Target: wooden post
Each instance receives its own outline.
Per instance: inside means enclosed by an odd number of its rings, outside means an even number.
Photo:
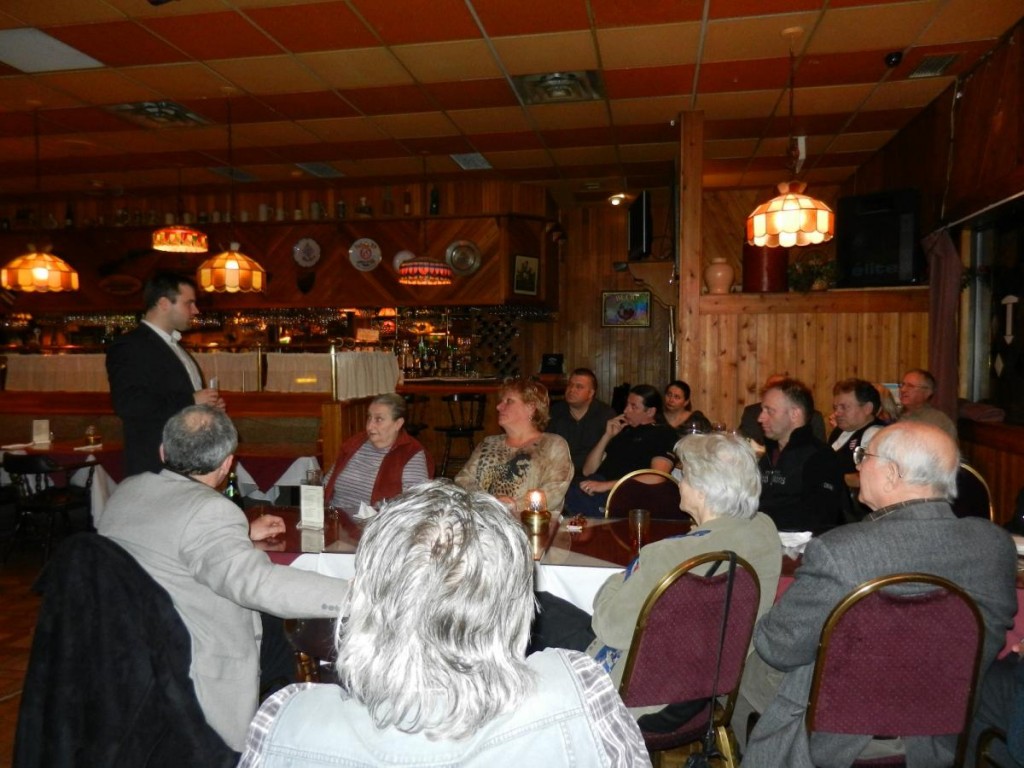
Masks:
[[[678,377],[690,382],[697,381],[701,350],[698,335],[698,317],[702,270],[701,258],[703,238],[702,225],[703,111],[682,112],[680,120],[679,207],[679,269],[677,327],[677,356],[676,373]]]

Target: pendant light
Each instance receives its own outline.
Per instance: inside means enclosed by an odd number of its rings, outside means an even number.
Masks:
[[[206,234],[183,223],[169,225],[152,232],[152,249],[160,251],[182,253],[206,253],[208,249],[208,238]],[[177,202],[179,219],[184,219],[181,189],[181,168],[178,167],[178,191]]]
[[[789,247],[819,244],[832,239],[835,229],[835,215],[829,206],[816,198],[803,194],[806,187],[804,182],[794,180],[777,184],[779,195],[757,207],[748,217],[746,223],[746,238],[749,245],[773,247]],[[795,175],[799,173],[802,160],[798,142],[794,136],[794,111],[795,57],[793,49],[793,39],[803,32],[800,27],[785,29],[782,34],[790,39],[789,118],[789,141],[790,169]]]
[[[196,274],[196,280],[199,287],[208,292],[261,292],[265,289],[266,276],[264,268],[255,260],[241,252],[239,243],[231,242],[229,249],[207,259],[199,267]],[[233,152],[233,124],[230,98],[227,98],[227,107],[229,194],[229,206],[228,210],[231,222],[235,220],[235,206]]]
[[[421,236],[422,256],[404,261],[400,264],[398,271],[398,282],[404,285],[427,286],[443,286],[452,284],[453,271],[450,266],[446,263],[427,257],[426,221],[422,214],[427,210],[426,157],[422,157],[423,176],[423,182],[421,190],[421,209],[420,232]]]
[[[48,248],[37,249],[34,245],[28,244],[28,253],[15,258],[0,269],[0,286],[7,290],[44,293],[49,292],[77,291],[79,287],[79,275],[67,262],[48,252]],[[41,192],[40,143],[38,107],[33,112],[33,122],[36,196],[38,200]]]

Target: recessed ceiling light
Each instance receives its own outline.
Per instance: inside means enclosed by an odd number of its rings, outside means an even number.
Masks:
[[[105,64],[83,53],[37,29],[31,28],[0,30],[0,61],[25,73],[35,73],[83,69],[104,68]]]
[[[624,193],[617,193],[609,196],[608,201],[612,206],[618,206],[624,203],[628,200],[628,196]]]

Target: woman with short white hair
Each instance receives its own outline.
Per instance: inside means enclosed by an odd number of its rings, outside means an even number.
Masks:
[[[534,610],[532,554],[523,528],[493,496],[434,481],[390,501],[368,524],[357,551],[349,616],[339,624],[337,672],[342,685],[303,684],[286,688],[267,700],[252,723],[240,766],[350,766],[533,766],[650,766],[641,734],[604,673],[584,654],[554,649],[524,657]]]
[[[705,435],[697,434],[680,439],[674,448],[683,472],[680,482],[680,508],[694,519],[696,527],[684,536],[662,540],[642,547],[638,559],[625,571],[611,575],[595,597],[592,627],[596,637],[588,649],[612,676],[613,682],[619,685],[639,613],[650,592],[670,572],[683,562],[695,556],[714,551],[731,550],[751,564],[759,579],[761,592],[758,617],[767,612],[773,604],[782,563],[781,545],[777,530],[771,518],[757,510],[761,484],[754,453],[745,440],[731,435],[717,433]]]

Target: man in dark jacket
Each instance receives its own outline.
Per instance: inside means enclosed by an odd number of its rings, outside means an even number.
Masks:
[[[774,520],[779,530],[798,531],[823,531],[840,523],[848,498],[837,456],[826,444],[815,438],[809,425],[809,417],[814,411],[813,396],[807,386],[795,379],[783,379],[766,389],[762,398],[762,410],[758,421],[766,435],[766,451],[759,462],[762,484],[759,508]]]

